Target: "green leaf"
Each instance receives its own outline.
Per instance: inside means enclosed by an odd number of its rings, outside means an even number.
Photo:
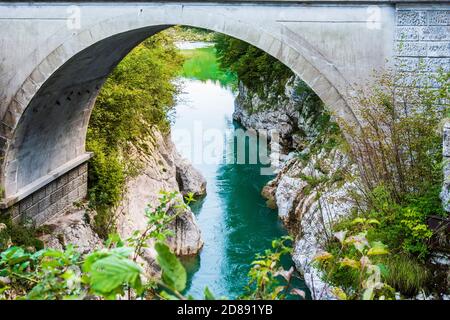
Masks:
[[[355,224],[363,224],[366,220],[366,219],[359,217],[357,218],[356,218],[350,223]]]
[[[376,219],[370,219],[366,222],[369,224],[373,224],[380,225],[380,222]]]
[[[379,263],[381,264],[377,264],[377,265],[379,268],[380,272],[383,277],[387,277],[389,275],[389,271],[386,265]]]
[[[111,255],[94,262],[91,267],[90,276],[90,284],[93,291],[101,294],[110,297],[112,293],[120,292],[124,285],[129,285],[133,288],[140,288],[141,284],[140,277],[141,269],[134,261],[115,255]]]
[[[216,300],[214,296],[211,291],[210,291],[208,287],[205,287],[204,292],[205,301],[206,300]]]
[[[174,295],[170,294],[165,291],[162,291],[159,293],[160,297],[161,297],[166,300],[179,300],[179,298]]]
[[[170,250],[168,246],[160,242],[155,244],[155,249],[158,253],[157,257],[157,261],[163,272],[162,277],[163,282],[169,286],[173,289],[179,292],[183,291],[186,286],[187,277],[186,272],[184,268],[178,259]]]
[[[383,243],[378,241],[375,241],[371,243],[371,248],[368,250],[367,255],[381,255],[388,254],[389,252],[386,247]]]
[[[340,260],[340,265],[343,266],[347,266],[355,269],[359,269],[360,267],[360,263],[357,261],[346,257]]]

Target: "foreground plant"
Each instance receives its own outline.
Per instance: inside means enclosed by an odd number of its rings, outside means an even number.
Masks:
[[[187,283],[187,274],[184,267],[166,243],[169,237],[174,236],[169,226],[187,206],[177,192],[161,192],[158,206],[146,209],[147,225],[144,230],[135,232],[127,239],[123,240],[116,234],[111,234],[105,243],[105,247],[83,256],[79,254],[74,246],[68,246],[63,250],[43,249],[36,252],[19,246],[10,246],[0,254],[0,299],[28,299],[49,300],[72,299],[144,299],[148,298],[167,299],[194,299],[194,297],[182,295]],[[293,269],[286,271],[279,265],[282,256],[289,253],[290,249],[286,244],[289,238],[285,237],[272,243],[273,250],[267,250],[264,254],[257,257],[249,274],[250,278],[249,288],[253,288],[251,292],[243,298],[266,299],[284,299],[289,291]],[[161,278],[148,277],[140,263],[145,251],[152,244],[157,253],[156,260],[161,270]],[[211,300],[216,299],[209,289],[205,288],[203,299]],[[283,287],[276,278],[282,276],[288,283]],[[300,290],[292,289],[290,293],[304,295]],[[193,200],[192,195],[186,198],[187,203]]]
[[[252,262],[252,267],[249,273],[249,283],[247,289],[247,293],[241,298],[246,299],[275,300],[285,299],[289,294],[294,295],[299,295],[304,299],[306,296],[305,292],[296,288],[293,288],[291,282],[294,276],[294,268],[292,267],[288,270],[284,269],[281,264],[281,258],[285,255],[292,253],[292,247],[288,246],[286,242],[294,240],[288,236],[283,237],[272,241],[272,249],[268,249],[262,254],[258,254],[255,261]]]
[[[334,234],[340,245],[334,253],[324,251],[317,255],[314,259],[325,272],[325,278],[333,283],[338,272],[351,273],[352,285],[344,289],[337,287],[333,288],[333,293],[341,300],[355,299],[370,300],[378,300],[393,299],[395,294],[394,289],[385,283],[382,278],[386,271],[386,267],[380,263],[375,263],[372,259],[378,256],[390,254],[384,243],[377,241],[369,242],[366,236],[367,230],[362,231],[355,235],[348,235],[348,230],[343,230]],[[379,224],[378,220],[372,219],[368,220],[361,218],[357,218],[352,223],[361,225],[363,229],[367,228],[370,224]]]

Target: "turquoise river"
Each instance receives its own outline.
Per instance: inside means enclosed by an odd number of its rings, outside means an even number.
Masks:
[[[236,298],[243,293],[248,280],[247,275],[256,254],[270,248],[273,239],[287,234],[277,216],[277,212],[268,208],[260,194],[263,186],[274,176],[261,175],[260,171],[262,164],[243,164],[227,163],[225,160],[227,153],[233,158],[236,152],[235,148],[227,148],[233,137],[229,135],[240,126],[232,120],[235,92],[232,88],[233,77],[218,70],[214,48],[196,45],[192,48],[183,47],[182,53],[187,57],[180,82],[182,89],[176,109],[176,113],[172,129],[172,138],[177,148],[184,157],[189,159],[207,180],[207,195],[192,205],[204,242],[204,247],[198,256],[182,259],[188,273],[188,286],[185,293],[197,297],[202,297],[206,286],[218,297]],[[284,268],[288,268],[293,264],[289,256],[283,262]],[[304,283],[299,280],[293,284],[304,290]],[[247,146],[256,143],[255,139],[251,138],[247,140]],[[223,148],[216,147],[223,144]]]

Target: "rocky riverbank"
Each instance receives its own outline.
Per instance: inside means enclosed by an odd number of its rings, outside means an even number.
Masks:
[[[347,191],[353,186],[347,176],[352,170],[352,165],[346,156],[335,147],[323,148],[319,145],[327,141],[317,139],[324,130],[324,108],[316,96],[297,78],[292,78],[286,88],[285,98],[270,106],[240,84],[233,117],[245,127],[260,130],[276,130],[280,135],[281,150],[285,154],[281,156],[282,164],[278,171],[277,176],[264,187],[262,194],[267,200],[268,206],[278,209],[279,216],[295,239],[293,260],[298,270],[302,273],[314,299],[334,299],[330,286],[322,280],[321,272],[313,264],[313,259],[316,254],[322,251],[328,238],[332,237],[331,226],[339,219],[349,213],[353,203],[347,196]]]
[[[206,182],[199,172],[177,153],[169,135],[164,137],[159,131],[155,131],[151,140],[145,142],[145,152],[137,150],[133,152],[132,157],[139,157],[141,165],[138,174],[128,179],[122,201],[116,211],[117,223],[117,232],[124,239],[128,238],[135,230],[142,230],[146,227],[147,219],[144,214],[147,207],[157,207],[160,191],[179,192],[181,196],[192,192],[196,197],[203,196],[206,192]],[[103,242],[95,232],[91,224],[95,212],[83,209],[77,209],[63,216],[55,217],[44,226],[49,232],[41,238],[47,247],[61,249],[70,244],[77,246],[80,252],[87,253],[103,246]],[[168,241],[174,252],[179,255],[189,255],[196,254],[203,246],[201,234],[192,211],[188,208],[175,220],[171,227],[176,235]],[[155,273],[154,262],[155,254],[151,245],[145,253],[145,261],[142,261],[149,273]]]

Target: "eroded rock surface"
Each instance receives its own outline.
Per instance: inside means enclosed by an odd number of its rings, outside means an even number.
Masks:
[[[103,248],[103,244],[102,241],[94,230],[89,222],[89,217],[84,209],[70,211],[65,215],[54,217],[43,226],[49,231],[49,234],[43,235],[41,239],[44,243],[46,247],[48,247],[60,250],[64,250],[68,244],[74,245],[80,253],[85,254],[89,253],[97,249]]]
[[[286,99],[269,106],[241,85],[239,95],[236,101],[236,110],[234,114],[234,119],[240,122],[244,127],[260,130],[275,130],[280,133],[282,149],[286,154],[282,158],[276,177],[264,187],[261,194],[267,199],[267,205],[278,210],[279,217],[285,224],[291,234],[295,236],[294,251],[292,257],[297,269],[302,273],[314,299],[335,299],[330,286],[322,280],[322,272],[314,266],[313,260],[316,254],[324,250],[326,241],[332,236],[331,231],[332,225],[341,218],[351,212],[352,202],[347,195],[348,190],[354,187],[352,183],[342,177],[355,170],[345,155],[336,148],[328,151],[323,150],[311,152],[310,148],[316,143],[315,139],[321,134],[320,120],[323,108],[311,94],[298,92],[295,88],[299,85],[300,79],[292,79],[286,89]]]
[[[126,191],[121,205],[118,209],[118,232],[123,238],[127,238],[136,230],[144,230],[147,224],[147,219],[144,214],[147,208],[156,208],[159,204],[160,191],[181,191],[177,179],[177,168],[183,168],[183,190],[195,190],[197,195],[204,195],[206,183],[199,173],[179,156],[169,136],[165,137],[160,132],[155,132],[153,141],[146,142],[149,151],[144,154],[136,150],[142,160],[143,166],[141,173],[127,182]],[[201,232],[197,225],[195,217],[188,207],[176,220],[172,226],[176,236],[170,241],[173,251],[180,255],[195,254],[202,248],[203,244],[201,237]]]

